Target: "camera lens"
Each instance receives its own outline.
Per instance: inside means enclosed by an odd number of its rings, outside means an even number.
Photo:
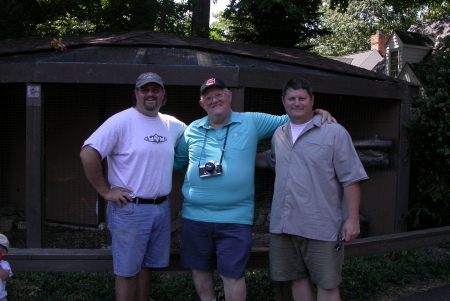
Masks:
[[[209,162],[205,163],[205,169],[207,172],[211,172],[215,170],[215,164],[212,162]]]

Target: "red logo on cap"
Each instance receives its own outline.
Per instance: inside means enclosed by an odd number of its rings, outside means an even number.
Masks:
[[[207,80],[206,85],[216,84],[215,83],[216,79],[214,78],[210,78],[212,79]]]

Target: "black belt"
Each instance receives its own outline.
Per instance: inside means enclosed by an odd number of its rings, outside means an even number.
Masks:
[[[161,196],[163,197],[159,197],[152,199],[137,198],[133,198],[133,202],[134,202],[137,204],[153,204],[155,205],[160,204],[166,200],[167,198],[167,196]]]

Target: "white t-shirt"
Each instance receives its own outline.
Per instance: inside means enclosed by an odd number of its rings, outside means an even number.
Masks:
[[[312,122],[312,118],[311,120],[303,124],[293,124],[292,122],[290,123],[291,129],[292,142],[293,142],[294,144],[298,137],[307,125]]]
[[[149,117],[142,114],[132,107],[112,116],[101,125],[85,142],[83,146],[90,146],[98,151],[102,158],[107,157],[108,167],[108,180],[112,188],[122,187],[132,191],[131,197],[152,198],[168,195],[171,191],[172,185],[172,176],[174,156],[174,150],[187,125],[172,116],[159,113],[157,117]]]
[[[0,280],[0,299],[6,298],[7,294],[5,287],[6,287],[6,281],[4,281]],[[10,279],[13,275],[10,266],[8,262],[4,260],[0,260],[0,264],[3,269],[5,270],[9,270],[9,277]]]

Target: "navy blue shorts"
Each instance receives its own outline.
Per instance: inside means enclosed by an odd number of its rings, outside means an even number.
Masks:
[[[222,223],[215,223],[201,222],[184,219],[182,221],[180,243],[180,257],[182,267],[187,269],[204,271],[217,270],[220,275],[230,278],[239,279],[244,276],[244,272],[250,256],[252,241],[252,229],[250,225]]]

